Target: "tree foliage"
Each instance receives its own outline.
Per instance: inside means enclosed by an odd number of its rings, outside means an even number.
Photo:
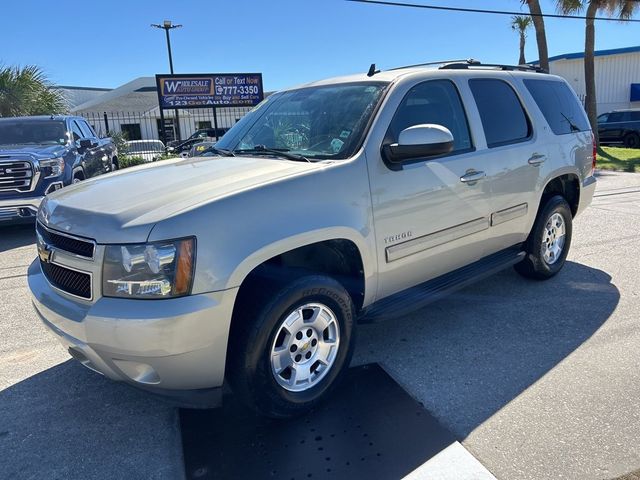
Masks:
[[[595,47],[595,26],[594,17],[600,12],[602,12],[622,20],[630,18],[634,13],[638,6],[638,2],[634,0],[557,0],[557,6],[559,11],[565,14],[570,14],[579,12],[586,9],[585,38],[585,57],[584,61],[585,79],[586,108],[592,130],[598,142],[597,129],[597,109],[595,75],[595,61],[594,57]]]
[[[513,16],[511,20],[511,25],[512,29],[518,33],[520,41],[519,46],[519,59],[518,64],[522,65],[526,64],[525,53],[525,48],[527,32],[532,23],[532,17],[528,16]]]
[[[0,117],[67,113],[68,109],[66,101],[61,91],[57,89],[51,84],[42,70],[33,64],[22,67],[0,66]]]

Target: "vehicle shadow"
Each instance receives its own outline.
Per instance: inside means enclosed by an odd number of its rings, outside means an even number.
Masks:
[[[607,321],[619,301],[620,293],[606,272],[568,261],[562,272],[548,282],[535,282],[524,279],[509,269],[401,319],[370,325],[360,325],[354,364],[381,363],[386,371],[460,440],[549,372],[585,342]],[[80,366],[74,361],[67,361],[0,391],[0,478],[181,478],[183,471],[179,426],[175,407],[125,385],[110,381]]]
[[[34,224],[21,224],[19,225],[15,225],[0,227],[0,252],[7,251],[16,248],[33,244],[35,241]]]
[[[179,448],[179,430],[176,409],[131,387],[110,381],[70,360],[33,376],[0,392],[0,478],[74,478],[116,479],[134,478],[173,479],[182,477],[182,464]]]
[[[360,326],[354,364],[380,362],[393,377],[461,439],[550,371],[585,342],[607,321],[619,302],[620,293],[606,272],[568,261],[562,272],[547,282],[537,282],[524,279],[510,269],[467,288],[420,311],[398,320]]]

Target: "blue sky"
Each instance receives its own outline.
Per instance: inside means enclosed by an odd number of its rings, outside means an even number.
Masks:
[[[263,72],[265,89],[273,90],[316,79],[366,70],[372,61],[382,68],[434,60],[474,57],[486,62],[516,63],[518,55],[518,38],[509,26],[509,16],[431,11],[351,3],[340,0],[154,0],[113,0],[97,2],[62,0],[5,1],[2,8],[5,21],[0,32],[0,63],[6,65],[38,64],[55,83],[66,85],[116,87],[134,78],[168,72],[164,32],[150,27],[150,23],[161,23],[166,18],[185,26],[172,32],[175,73],[224,72]],[[550,55],[583,50],[584,25],[582,20],[546,19]],[[596,22],[596,49],[606,49],[640,44],[640,24],[623,24],[616,22]],[[414,3],[515,10],[521,9],[520,0],[415,0]],[[526,52],[528,61],[537,59],[535,36],[531,29]],[[545,12],[555,12],[553,0],[541,0]]]

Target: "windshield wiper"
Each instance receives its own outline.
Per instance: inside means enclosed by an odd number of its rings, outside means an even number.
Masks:
[[[235,155],[232,151],[225,149],[217,148],[214,146],[210,146],[212,147],[208,147],[204,152],[201,153],[212,152],[223,156],[234,157]]]
[[[560,113],[565,119],[568,123],[572,132],[576,132],[581,130],[563,113],[561,111]]]
[[[282,157],[290,160],[299,161],[303,161],[307,162],[312,163],[309,159],[302,155],[290,153],[289,154],[288,149],[284,149],[268,148],[263,145],[256,145],[252,148],[248,149],[233,150],[234,153],[265,153]]]

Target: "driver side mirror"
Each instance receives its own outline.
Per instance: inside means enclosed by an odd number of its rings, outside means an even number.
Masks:
[[[422,124],[412,126],[401,131],[399,135],[397,143],[383,145],[383,154],[390,163],[399,164],[407,160],[447,154],[453,150],[454,140],[452,133],[446,127],[435,124]]]
[[[77,142],[78,148],[78,150],[85,151],[89,149],[94,147],[96,145],[89,139],[81,139]]]

